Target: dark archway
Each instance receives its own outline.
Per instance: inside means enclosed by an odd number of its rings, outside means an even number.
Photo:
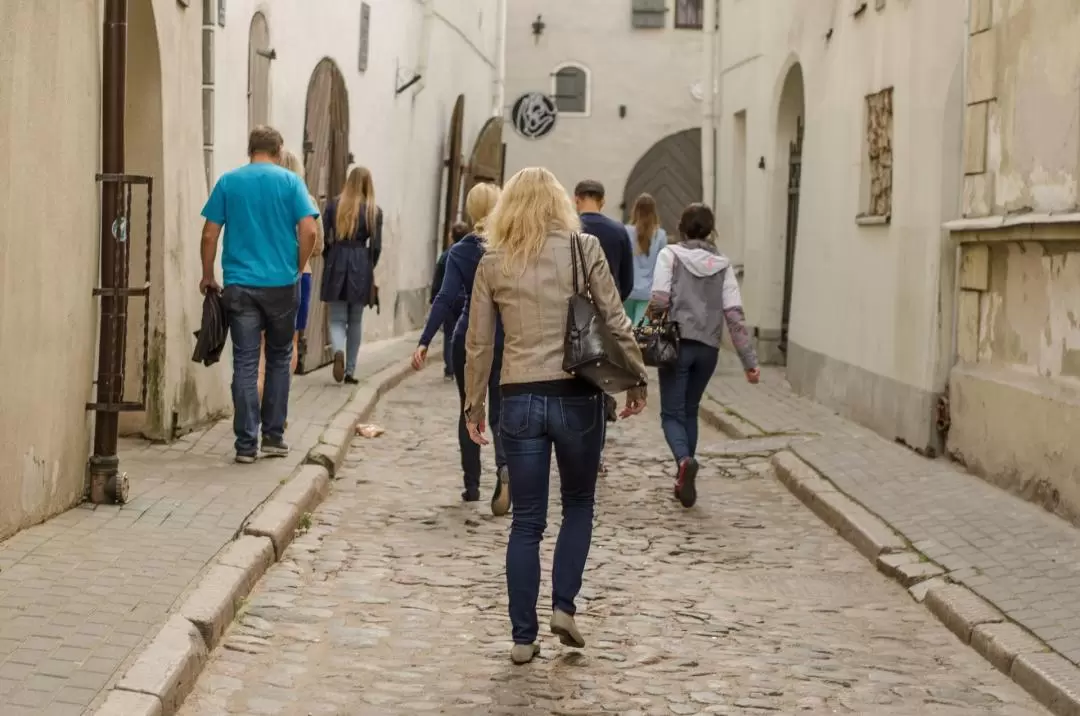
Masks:
[[[786,364],[786,359],[794,284],[802,169],[802,153],[805,118],[804,84],[801,66],[796,64],[788,71],[781,93],[777,121],[776,166],[781,169],[776,175],[774,182],[777,187],[774,202],[778,216],[782,214],[785,218],[784,225],[783,282],[781,305],[781,322],[778,348]]]
[[[674,235],[683,209],[690,203],[703,201],[701,133],[700,128],[691,128],[668,136],[653,145],[638,161],[628,177],[623,194],[623,218],[627,221],[634,202],[641,193],[651,194],[656,201],[662,226],[670,235]]]
[[[347,88],[342,73],[333,60],[324,57],[315,68],[308,86],[303,152],[308,189],[322,208],[330,198],[337,196],[343,188],[350,159],[349,146],[349,105]],[[299,370],[305,373],[326,365],[333,359],[329,341],[328,314],[322,302],[314,299],[311,303],[307,331],[301,336],[300,345]],[[312,297],[319,297],[323,264],[322,256],[312,258]]]

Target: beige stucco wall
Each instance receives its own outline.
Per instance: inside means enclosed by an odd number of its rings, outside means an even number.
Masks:
[[[367,310],[364,319],[365,341],[402,333],[418,325],[426,315],[430,283],[437,250],[446,137],[456,96],[464,94],[463,153],[467,156],[484,122],[493,115],[501,0],[434,0],[425,26],[425,4],[416,0],[372,0],[368,67],[363,73],[358,68],[360,3],[324,3],[315,8],[309,0],[229,0],[226,27],[216,29],[215,168],[217,175],[245,162],[247,123],[247,73],[249,29],[255,11],[263,12],[268,22],[271,46],[278,54],[270,69],[270,122],[284,134],[287,146],[300,153],[302,147],[308,86],[314,69],[323,57],[332,59],[344,77],[349,99],[349,148],[357,162],[373,171],[377,200],[385,215],[382,257],[376,275],[382,306],[381,315]],[[423,80],[398,96],[393,91],[416,73],[423,74]]]
[[[533,141],[518,135],[508,123],[506,168],[508,175],[526,166],[547,166],[569,190],[579,181],[586,178],[602,181],[607,191],[605,213],[621,219],[624,188],[634,165],[655,143],[676,132],[700,126],[702,109],[691,90],[703,80],[702,30],[674,29],[674,0],[669,0],[666,29],[633,29],[631,22],[631,3],[608,0],[584,0],[555,3],[543,0],[512,0],[508,5],[506,71],[506,117],[517,99],[527,92],[553,93],[552,74],[561,64],[572,63],[586,67],[590,76],[590,104],[588,116],[560,115],[551,134]],[[546,26],[540,38],[534,38],[532,24],[540,14]],[[619,118],[619,105],[626,105],[626,118]]]
[[[793,135],[792,106],[798,83],[787,83],[790,71],[801,72],[805,131],[788,360],[789,377],[796,389],[883,433],[920,448],[934,446],[932,415],[937,392],[944,387],[951,328],[952,253],[940,224],[959,210],[965,3],[887,1],[881,10],[872,2],[856,17],[856,3],[827,0],[775,0],[765,3],[722,0],[718,215],[729,252],[745,263],[744,298],[749,320],[762,334],[762,353],[775,356],[782,315],[787,204],[788,144]],[[892,215],[888,225],[859,225],[855,217],[864,211],[865,96],[889,87],[894,88]],[[745,112],[746,153],[737,152],[737,113]],[[738,225],[743,227],[741,237],[730,236]]]
[[[0,538],[72,505],[83,493],[90,420],[84,404],[90,399],[96,352],[96,310],[91,291],[96,282],[98,254],[97,199],[94,177],[98,164],[98,10],[95,3],[64,0],[6,0],[0,4],[0,167],[0,213],[5,217],[0,240],[0,410]]]

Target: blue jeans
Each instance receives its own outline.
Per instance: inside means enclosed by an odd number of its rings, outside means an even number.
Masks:
[[[348,303],[341,301],[329,302],[329,330],[333,353],[344,352],[345,358],[345,376],[353,376],[355,371],[358,353],[362,338],[362,321],[364,306],[358,303]]]
[[[576,613],[574,601],[580,590],[591,541],[595,491],[604,431],[603,395],[567,398],[548,397],[534,394],[523,394],[504,397],[501,430],[511,481],[513,506],[512,526],[506,554],[506,570],[513,641],[518,644],[534,643],[538,634],[537,603],[540,586],[540,543],[546,528],[552,447],[558,464],[563,518],[555,549],[552,579],[552,607],[571,615]]]
[[[465,340],[463,332],[452,341],[452,362],[455,379],[458,389],[461,408],[459,412],[458,435],[464,484],[466,490],[479,490],[482,467],[480,446],[473,442],[469,436],[464,415],[465,395]],[[498,469],[507,464],[500,428],[501,418],[501,392],[499,388],[502,358],[502,351],[498,349],[494,352],[488,386],[488,427],[493,438],[496,465]]]
[[[233,370],[232,391],[234,414],[235,449],[238,454],[253,455],[257,452],[260,424],[263,436],[277,440],[282,439],[287,418],[293,338],[298,302],[298,290],[296,285],[268,288],[229,285],[224,288],[222,298],[228,320],[233,349]],[[261,407],[257,388],[261,341],[265,333],[265,384]]]
[[[718,360],[718,349],[696,341],[684,340],[680,342],[678,358],[675,365],[658,369],[662,428],[667,442],[676,461],[695,456],[698,438],[698,417],[701,400],[714,373]]]
[[[444,376],[454,376],[453,347],[453,340],[454,332],[458,317],[448,317],[442,324],[443,340]]]

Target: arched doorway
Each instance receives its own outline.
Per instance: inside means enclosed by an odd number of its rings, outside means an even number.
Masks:
[[[788,72],[781,91],[777,122],[776,166],[779,170],[774,177],[774,217],[784,216],[783,286],[782,290],[780,331],[778,347],[780,360],[786,364],[786,358],[792,307],[801,184],[802,153],[805,119],[804,85],[801,65],[795,64]]]
[[[683,209],[690,203],[702,201],[702,160],[700,128],[691,128],[668,136],[653,145],[638,161],[628,177],[623,193],[623,210],[624,220],[628,220],[633,203],[640,194],[649,192],[656,200],[662,226],[670,234],[674,234]]]
[[[257,11],[253,16],[249,32],[248,101],[248,120],[249,130],[255,126],[269,124],[270,104],[270,71],[271,63],[269,27],[265,15]]]
[[[167,438],[171,416],[165,416],[163,387],[162,383],[165,359],[164,286],[164,222],[157,217],[152,226],[152,255],[148,276],[145,259],[146,245],[147,207],[145,190],[140,188],[133,191],[127,244],[128,286],[140,286],[149,280],[151,288],[149,298],[131,297],[127,303],[124,392],[125,396],[138,396],[141,390],[143,375],[143,354],[144,300],[149,300],[149,343],[145,349],[147,353],[147,406],[145,412],[121,412],[117,424],[122,435],[142,434],[152,438]],[[127,82],[125,117],[125,170],[127,174],[148,175],[154,178],[154,214],[158,217],[165,215],[162,206],[168,195],[164,182],[162,86],[160,52],[152,0],[134,0],[129,4]]]
[[[332,59],[326,57],[317,64],[310,80],[307,95],[303,151],[308,189],[323,208],[327,200],[338,195],[343,187],[350,159],[348,144],[349,128],[349,114],[348,95],[344,77]],[[329,341],[328,316],[324,304],[318,300],[323,264],[322,256],[312,258],[312,296],[307,331],[301,336],[298,366],[301,372],[309,372],[329,363],[333,359]]]

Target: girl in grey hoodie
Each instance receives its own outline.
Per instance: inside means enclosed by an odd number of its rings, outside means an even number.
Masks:
[[[710,208],[700,203],[690,205],[684,210],[679,224],[680,242],[668,245],[658,254],[648,314],[656,318],[667,312],[668,319],[678,324],[681,338],[677,362],[659,369],[662,429],[677,464],[675,495],[686,508],[696,503],[698,415],[701,400],[717,365],[723,327],[726,322],[749,383],[757,383],[760,376],[756,354],[747,331],[738,282],[729,260],[720,253],[713,242],[714,216]]]

